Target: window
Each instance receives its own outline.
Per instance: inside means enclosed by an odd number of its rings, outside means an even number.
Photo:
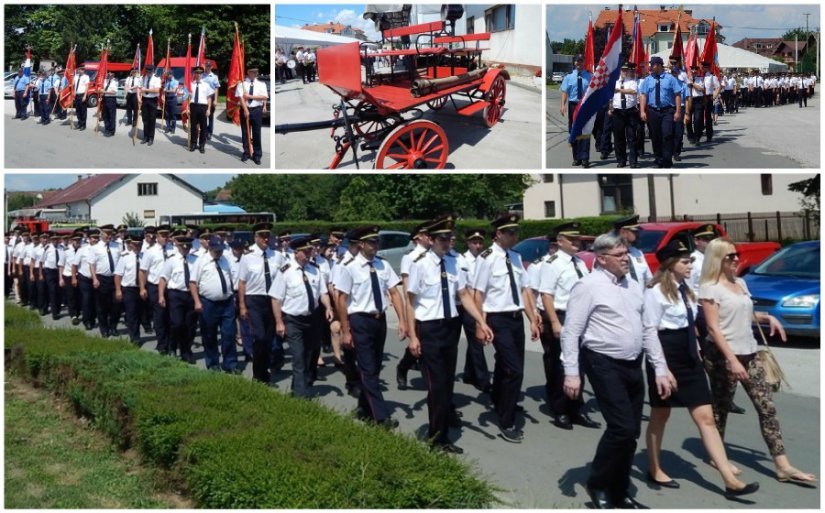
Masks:
[[[544,204],[545,209],[544,218],[555,218],[556,214],[555,201],[545,201]]]
[[[761,183],[762,195],[768,196],[773,194],[772,174],[760,174]]]
[[[485,24],[487,32],[496,32],[514,29],[514,14],[515,6],[510,4],[506,5],[501,5],[485,11]]]
[[[669,24],[659,24],[658,27],[658,31],[661,32],[669,32]]]
[[[146,219],[154,219],[155,217],[155,210],[144,210],[143,217]]]
[[[543,174],[542,177],[542,182],[545,183],[553,183],[554,181],[554,175],[552,174]]]
[[[608,214],[634,210],[633,197],[632,175],[618,174],[603,174],[598,176],[601,199],[601,214]]]
[[[709,30],[709,25],[705,22],[700,22],[697,26],[697,34],[700,35],[707,35],[707,34]]]
[[[157,183],[138,183],[138,196],[157,196]]]
[[[468,17],[466,21],[466,32],[469,36],[469,34],[474,34],[474,28],[475,18],[473,17]]]

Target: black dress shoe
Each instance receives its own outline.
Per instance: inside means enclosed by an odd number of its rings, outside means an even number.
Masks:
[[[660,481],[656,480],[652,474],[648,471],[646,478],[648,482],[665,488],[677,489],[681,488],[678,482],[672,479],[668,481]]]
[[[609,156],[609,153],[602,152],[600,156],[600,159],[603,160],[607,160]]]
[[[587,160],[583,160],[582,163],[582,167],[586,169],[590,167],[590,162]]]
[[[565,414],[561,414],[556,417],[553,421],[554,425],[562,429],[569,430],[573,430],[573,424],[570,417]]]
[[[634,497],[625,496],[622,500],[615,503],[614,506],[619,509],[649,509],[648,507],[639,503]]]
[[[253,159],[253,161],[255,164],[260,166],[261,164],[261,159]]]
[[[603,490],[592,488],[586,485],[585,489],[593,504],[593,509],[612,509],[610,501],[608,499],[606,492]]]
[[[462,454],[464,453],[463,449],[453,444],[449,443],[444,443],[442,444],[438,443],[433,445],[433,448],[449,454]]]
[[[204,154],[205,153],[205,149],[203,148],[199,148],[199,152],[202,154]]]
[[[359,398],[361,393],[361,390],[359,385],[349,385],[351,386],[347,386],[347,390],[348,394],[349,395],[354,398]]]
[[[509,428],[501,428],[500,431],[501,437],[505,440],[512,443],[521,443],[523,440],[523,432],[519,429],[515,427],[511,427]]]
[[[76,317],[74,318],[73,318],[71,322],[73,326],[75,326],[79,325],[81,321],[80,320],[80,319]]]
[[[450,427],[457,428],[462,426],[462,422],[460,417],[457,411],[453,410],[448,414],[448,426]]]
[[[729,413],[740,414],[744,414],[745,410],[741,407],[732,402],[729,409]]]
[[[680,162],[682,159],[680,155],[674,155],[673,158],[674,161]]]
[[[601,423],[595,421],[590,418],[585,414],[580,414],[572,419],[573,424],[588,428],[595,429],[601,428]]]
[[[572,162],[572,166],[580,166],[582,163],[582,161],[580,160],[575,160]]]
[[[141,144],[145,144],[149,141],[147,139],[143,139],[140,143]]]
[[[637,163],[632,163],[630,166],[631,169],[639,169],[641,166]]]
[[[626,164],[622,162],[618,163],[616,167],[618,168],[622,168],[626,167]]]
[[[388,417],[377,423],[385,429],[390,430],[398,428],[399,424],[398,420]]]
[[[406,390],[408,387],[407,376],[407,372],[397,368],[396,377],[397,385],[399,390]]]
[[[249,155],[245,154],[243,154],[240,161],[245,162],[250,159]]]
[[[743,489],[737,490],[726,487],[725,492],[725,497],[729,499],[740,496],[750,494],[756,492],[759,488],[759,482],[752,482],[754,483],[747,484]]]
[[[195,147],[190,147],[189,150],[190,152],[194,152],[195,151]]]
[[[147,146],[152,146],[153,144],[153,139],[150,139],[147,144]]]

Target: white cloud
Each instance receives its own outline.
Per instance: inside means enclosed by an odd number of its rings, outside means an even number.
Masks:
[[[374,23],[370,20],[366,20],[358,13],[351,9],[342,9],[335,14],[333,18],[335,22],[354,27],[363,30],[370,41],[380,40],[380,34],[376,31]]]

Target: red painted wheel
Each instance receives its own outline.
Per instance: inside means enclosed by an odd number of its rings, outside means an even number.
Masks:
[[[505,102],[506,88],[506,83],[503,77],[500,75],[495,78],[491,87],[487,94],[486,99],[488,103],[483,110],[483,118],[487,127],[492,127],[498,122],[501,116]]]
[[[395,128],[386,138],[381,145],[375,164],[375,169],[442,169],[446,166],[449,150],[446,134],[442,128],[434,122],[426,120],[417,120]]]
[[[381,118],[379,119],[373,119],[363,120],[353,124],[354,131],[366,140],[373,140],[380,134],[385,133],[391,129],[397,122],[392,118]],[[365,103],[362,99],[355,107],[355,113],[360,116],[366,115],[365,113],[377,110],[376,106]]]
[[[443,108],[447,101],[447,96],[442,96],[444,97],[439,97],[429,101],[426,103],[429,108],[435,110],[439,110]]]

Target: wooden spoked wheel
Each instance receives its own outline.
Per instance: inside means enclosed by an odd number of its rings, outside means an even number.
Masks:
[[[429,101],[426,103],[429,108],[435,110],[439,110],[443,108],[446,103],[448,98],[447,96],[443,96]]]
[[[373,140],[381,134],[385,133],[391,129],[396,123],[393,118],[379,118],[381,119],[362,120],[352,125],[356,133],[368,141]],[[361,101],[355,107],[356,115],[363,116],[365,112],[371,112],[376,110],[376,106]]]
[[[434,122],[426,120],[419,120],[397,127],[389,133],[381,145],[375,164],[375,169],[442,169],[446,166],[449,149],[446,134],[442,128]]]
[[[500,119],[505,101],[506,89],[506,83],[503,77],[500,75],[495,78],[491,87],[487,94],[487,104],[483,111],[483,118],[487,127],[493,127]]]

